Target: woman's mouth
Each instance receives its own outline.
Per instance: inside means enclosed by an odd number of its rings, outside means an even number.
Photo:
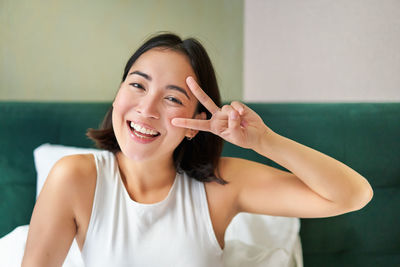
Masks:
[[[150,140],[160,135],[161,134],[157,131],[153,129],[148,128],[142,125],[140,125],[131,121],[127,121],[129,127],[134,136],[135,136],[143,140]]]

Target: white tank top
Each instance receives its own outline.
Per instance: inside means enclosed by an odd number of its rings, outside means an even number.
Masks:
[[[210,217],[204,184],[183,174],[177,174],[174,182],[166,198],[160,202],[152,204],[144,204],[133,201],[128,194],[120,176],[118,165],[114,154],[108,151],[102,151],[94,154],[97,172],[97,180],[91,216],[82,253],[83,261],[87,267],[108,267],[143,266],[200,267],[214,267],[223,266],[222,251],[214,233]]]

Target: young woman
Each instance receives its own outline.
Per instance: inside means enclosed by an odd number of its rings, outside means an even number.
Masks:
[[[270,129],[255,112],[242,103],[236,101],[222,107],[213,67],[203,46],[194,39],[182,40],[174,34],[161,34],[148,40],[133,55],[127,63],[119,90],[100,130],[91,130],[87,133],[103,151],[93,154],[67,156],[58,161],[51,171],[34,208],[22,266],[61,266],[72,242],[76,238],[86,266],[221,266],[225,230],[235,215],[242,212],[304,218],[333,216],[361,209],[371,200],[373,193],[368,181],[346,165],[326,155],[284,137]],[[236,145],[253,150],[285,167],[289,172],[239,158],[220,158],[223,139]]]

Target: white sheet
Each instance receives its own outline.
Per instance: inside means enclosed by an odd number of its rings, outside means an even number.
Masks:
[[[234,267],[244,266],[249,267],[259,267],[263,266],[280,267],[292,267],[296,266],[303,267],[302,251],[299,233],[300,227],[300,220],[296,218],[281,217],[244,213],[239,213],[232,221],[225,233],[225,241],[224,258],[225,266]]]

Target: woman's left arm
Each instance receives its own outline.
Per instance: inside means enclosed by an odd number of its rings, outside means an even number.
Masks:
[[[274,161],[289,170],[290,172],[283,171],[269,166],[241,159],[225,158],[221,161],[221,175],[229,181],[237,193],[238,211],[267,214],[281,216],[306,217],[324,217],[336,215],[362,208],[371,200],[373,193],[371,186],[365,178],[346,165],[322,153],[280,135],[271,130],[254,111],[242,103],[235,101],[220,108],[208,97],[192,78],[188,78],[187,82],[192,92],[197,98],[212,114],[212,118],[208,120],[201,120],[176,118],[171,121],[176,126],[211,132],[238,146],[250,149]]]
[[[351,210],[357,210],[362,208],[372,199],[373,191],[370,185],[366,179],[348,166],[337,160],[311,148],[303,145],[269,130],[269,131],[260,138],[260,143],[253,148],[256,152],[270,159],[289,170],[299,179],[311,189],[322,197],[338,205]]]

